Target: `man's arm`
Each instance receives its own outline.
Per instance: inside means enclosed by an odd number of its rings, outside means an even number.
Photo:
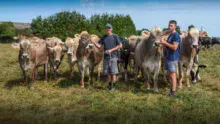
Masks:
[[[167,42],[163,39],[161,39],[161,44],[167,47],[168,47],[174,51],[176,51],[176,50],[178,47],[179,43],[175,43],[174,41],[174,44],[171,44]]]
[[[116,51],[121,48],[122,48],[122,44],[120,42],[120,44],[113,48],[107,51],[109,53]]]
[[[96,42],[93,42],[98,49],[99,49],[103,46],[102,45]]]

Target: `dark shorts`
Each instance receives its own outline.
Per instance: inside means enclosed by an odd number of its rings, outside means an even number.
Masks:
[[[117,62],[118,58],[110,58],[112,59],[108,58],[104,58],[103,65],[103,74],[106,75],[112,74],[112,75],[120,73],[119,72]]]
[[[169,72],[177,72],[177,67],[178,61],[173,61],[165,60],[165,69]]]

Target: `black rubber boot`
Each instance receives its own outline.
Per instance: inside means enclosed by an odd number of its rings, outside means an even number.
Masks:
[[[112,83],[110,81],[107,87],[108,90],[111,90],[112,88]]]
[[[115,91],[116,89],[116,83],[112,83],[112,89],[110,90]]]

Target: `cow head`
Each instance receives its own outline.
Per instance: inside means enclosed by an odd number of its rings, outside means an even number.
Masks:
[[[65,43],[61,42],[57,44],[53,47],[46,47],[49,49],[49,53],[52,54],[56,63],[59,64],[61,60],[61,57],[64,51],[63,48],[64,44]]]
[[[79,38],[78,37],[72,38],[70,38],[68,37],[65,42],[65,44],[67,51],[67,55],[69,56],[73,56],[74,52],[75,51],[76,51],[79,41]]]
[[[31,45],[30,46],[30,41],[26,39],[22,39],[24,40],[21,40],[20,45],[20,49],[22,52],[21,58],[25,58],[23,59],[29,58],[29,53],[28,55],[30,47]]]
[[[28,70],[29,68],[28,64],[29,66],[29,55],[31,46],[30,41],[26,39],[22,39],[21,41],[20,39],[20,46],[19,44],[20,50],[20,52],[19,57],[22,59],[18,60],[21,62],[24,69],[24,70]]]
[[[85,50],[93,47],[93,43],[91,42],[91,38],[90,33],[89,35],[86,31],[86,33],[81,33],[79,41],[79,46],[80,48],[84,48]]]
[[[199,38],[200,34],[199,36],[199,30],[196,28],[192,28],[189,30],[189,34],[188,35],[190,39],[190,43],[192,47],[197,48],[199,42]]]
[[[152,30],[152,33],[151,33],[153,37],[153,41],[154,40],[156,45],[159,45],[162,35],[162,31],[159,27],[155,26]]]

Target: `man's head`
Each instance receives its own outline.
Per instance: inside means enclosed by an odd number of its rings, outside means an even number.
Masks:
[[[108,34],[112,34],[112,25],[109,23],[107,23],[105,27],[106,33]]]
[[[170,20],[169,23],[168,27],[170,32],[171,32],[175,31],[177,26],[177,22],[174,20]]]

